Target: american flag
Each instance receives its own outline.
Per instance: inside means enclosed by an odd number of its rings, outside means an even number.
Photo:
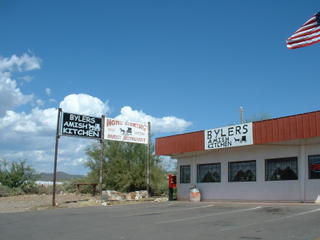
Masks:
[[[315,43],[320,42],[320,12],[316,14],[299,28],[294,34],[287,39],[287,46],[289,49],[293,49],[311,45]]]

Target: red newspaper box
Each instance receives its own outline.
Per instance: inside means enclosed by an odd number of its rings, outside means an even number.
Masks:
[[[167,175],[169,176],[168,179],[168,185],[169,189],[171,188],[173,188],[171,189],[176,188],[176,176],[172,174]]]

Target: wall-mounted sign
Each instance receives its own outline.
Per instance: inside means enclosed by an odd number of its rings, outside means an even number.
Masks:
[[[102,130],[101,121],[102,123],[101,118],[99,118],[88,116],[70,113],[67,113],[63,112],[62,120],[61,133],[62,135],[73,136],[82,137],[97,138],[101,138],[101,128]]]
[[[131,122],[113,119],[109,118],[105,118],[104,131],[104,139],[109,140],[128,142],[135,143],[148,144],[148,135],[149,137],[148,128],[148,123],[141,123]]]
[[[244,124],[234,125],[226,127],[218,128],[207,130],[205,130],[205,149],[207,150],[211,149],[215,149],[240,146],[249,145],[253,144],[252,123],[246,123]]]

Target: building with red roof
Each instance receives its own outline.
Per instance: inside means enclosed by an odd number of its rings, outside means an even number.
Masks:
[[[156,154],[170,156],[177,159],[177,195],[179,200],[188,200],[189,190],[191,186],[195,185],[200,189],[203,200],[241,200],[314,202],[320,195],[320,111],[302,114],[217,128],[158,138],[156,140]]]

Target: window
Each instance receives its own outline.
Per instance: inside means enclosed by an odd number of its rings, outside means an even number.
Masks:
[[[254,159],[253,161],[233,162],[229,162],[229,182],[239,182],[252,181],[256,181],[256,162]]]
[[[313,155],[308,157],[309,165],[309,179],[320,179],[320,155]]]
[[[291,158],[287,158],[267,159],[265,161],[266,181],[271,181],[290,180],[297,180],[298,178],[298,164],[297,157],[289,157]]]
[[[200,164],[198,165],[197,174],[197,180],[199,183],[214,182],[220,182],[221,177],[221,164],[219,163],[214,163],[212,164]]]
[[[185,166],[180,166],[180,183],[190,183],[191,176],[190,165],[183,165]]]

